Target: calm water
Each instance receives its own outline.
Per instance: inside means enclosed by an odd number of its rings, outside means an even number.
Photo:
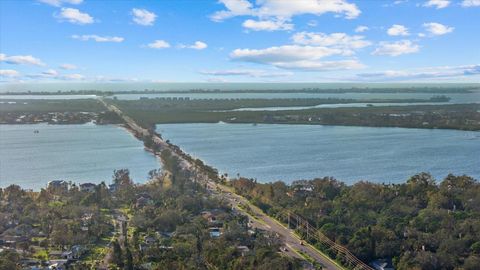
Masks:
[[[291,181],[297,179],[308,179],[316,177],[333,176],[348,183],[353,183],[359,180],[368,180],[376,182],[403,182],[410,176],[423,171],[429,172],[438,179],[442,179],[449,173],[470,175],[478,179],[480,178],[480,133],[449,130],[434,130],[390,128],[353,127],[306,125],[260,125],[254,126],[250,124],[167,124],[156,126],[163,137],[180,146],[184,150],[232,176],[239,173],[243,176],[255,178],[263,182],[277,180]]]
[[[153,155],[148,152],[144,151],[142,143],[125,130],[116,126],[98,126],[93,124],[77,125],[55,125],[40,124],[36,125],[0,125],[0,187],[4,187],[14,183],[26,188],[38,189],[45,186],[48,181],[60,179],[78,182],[93,182],[98,183],[102,181],[110,184],[114,169],[129,168],[131,175],[136,182],[142,182],[146,181],[148,170],[159,168],[159,163]],[[38,134],[33,133],[34,129],[39,130]]]
[[[436,105],[449,104],[445,103],[421,102],[423,103],[354,103],[326,104],[322,104],[314,106],[305,106],[283,107],[270,107],[248,108],[244,108],[229,110],[225,111],[273,111],[294,110],[300,110],[318,108],[336,108],[367,107],[371,105],[378,107],[387,106],[399,106],[422,105]]]
[[[17,100],[32,99],[44,99],[61,100],[82,99],[94,99],[98,97],[95,95],[0,95],[0,100],[3,99],[9,99],[7,100],[13,99]]]

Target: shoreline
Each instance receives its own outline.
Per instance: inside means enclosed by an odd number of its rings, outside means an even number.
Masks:
[[[431,129],[456,130],[461,131],[467,131],[478,133],[480,130],[466,130],[450,128],[408,127],[386,126],[346,125],[307,123],[296,122],[292,123],[258,123],[260,125],[300,125],[309,126],[316,125],[320,126],[337,127],[382,128],[409,129],[416,129],[420,130]],[[192,167],[192,162],[198,160],[203,163],[206,163],[198,157],[189,155],[190,154],[184,152],[179,146],[172,144],[162,138],[160,134],[155,132],[155,141],[159,142],[163,149],[169,149],[173,152],[182,157],[188,163],[183,163],[186,169]],[[38,124],[55,125],[104,125],[106,124],[96,123],[89,121],[91,122],[79,123],[50,123],[46,122],[38,123],[11,123],[0,124],[1,125],[25,125],[30,124],[34,125]],[[142,128],[143,132],[150,132],[143,127],[137,126],[137,131],[129,126],[128,124],[123,123],[117,124],[114,123],[110,124],[124,129],[138,140],[144,142],[142,137],[137,134],[138,128]],[[161,156],[161,150],[159,151],[152,148],[149,148],[144,145],[144,150],[154,155],[157,162],[159,162],[159,168],[163,169],[164,162]],[[172,124],[194,124],[217,123],[221,122],[173,122],[171,123],[159,123],[158,126]],[[257,123],[248,122],[242,122],[238,121],[234,122],[222,122],[226,124],[239,124],[246,125],[251,124],[253,125]],[[221,172],[220,175],[222,175],[226,172]],[[372,182],[377,184],[380,182]],[[269,180],[272,181],[279,181],[277,180]],[[278,180],[285,182],[284,180]]]
[[[287,89],[249,89],[245,87],[237,89],[228,90],[217,88],[192,88],[181,90],[168,89],[164,90],[153,89],[135,90],[126,90],[122,91],[114,90],[93,90],[93,89],[46,91],[17,91],[19,92],[6,91],[0,92],[0,95],[73,95],[84,94],[104,96],[109,96],[117,94],[179,94],[183,93],[206,94],[210,94],[215,93],[220,94],[227,93],[326,93],[331,94],[335,93],[339,94],[348,93],[435,93],[472,93],[480,89],[480,84],[476,83],[457,84],[453,83],[449,85],[434,86],[427,84],[420,84],[414,85],[397,83],[393,85],[388,85],[384,86],[380,84],[365,84],[358,86],[343,84],[346,87],[329,87],[325,88],[313,87],[306,87]],[[296,85],[304,83],[282,83],[282,85]],[[264,83],[267,85],[272,83]],[[342,86],[342,83],[337,84]]]

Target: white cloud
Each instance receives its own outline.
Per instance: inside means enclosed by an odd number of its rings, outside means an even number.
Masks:
[[[341,69],[350,69],[363,67],[364,66],[355,60],[333,61],[320,61],[322,58],[335,55],[342,55],[345,51],[342,49],[329,47],[311,46],[288,45],[271,47],[264,49],[235,49],[229,56],[234,60],[254,63],[272,65],[279,68],[317,71]]]
[[[136,82],[140,81],[140,80],[136,78],[120,77],[122,78],[116,77],[112,77],[100,75],[99,76],[95,76],[93,79],[93,81],[98,82]]]
[[[216,77],[212,78],[207,78],[206,80],[207,82],[216,83],[227,83],[228,81],[228,80],[224,78],[219,78]]]
[[[313,61],[307,60],[291,62],[277,63],[277,67],[281,68],[290,69],[294,69],[306,71],[326,71],[339,70],[362,69],[366,66],[354,59],[352,60],[326,61]]]
[[[361,33],[366,31],[369,30],[369,27],[361,25],[361,26],[356,27],[354,31],[358,33]]]
[[[36,79],[45,80],[84,80],[85,76],[81,74],[61,74],[55,70],[53,69],[49,69],[37,74],[32,74],[26,75],[26,78]]]
[[[454,27],[449,27],[439,23],[432,22],[428,23],[424,23],[423,26],[427,32],[428,31],[431,35],[444,35],[453,31],[454,29]]]
[[[17,77],[21,74],[18,71],[9,69],[0,69],[0,77],[6,77],[10,78],[15,77]]]
[[[167,42],[163,40],[155,40],[154,42],[147,45],[147,47],[155,49],[159,49],[168,48],[170,47],[170,44]]]
[[[285,21],[275,20],[262,20],[258,21],[250,19],[249,19],[245,21],[244,21],[242,25],[244,28],[255,31],[269,31],[288,30],[292,30],[294,26],[290,23],[286,23]]]
[[[380,42],[379,45],[372,54],[375,55],[381,55],[398,56],[403,54],[407,54],[414,53],[418,52],[420,48],[419,45],[415,44],[409,40],[400,40],[402,41],[392,42]]]
[[[391,36],[407,36],[409,35],[408,28],[402,25],[394,24],[387,30],[387,34]]]
[[[264,49],[235,49],[230,55],[233,59],[257,63],[265,63],[288,62],[299,61],[309,59],[315,60],[329,56],[342,54],[343,50],[334,48],[319,47],[313,46],[286,45],[282,46],[271,47]]]
[[[293,73],[291,72],[280,72],[256,69],[229,69],[231,70],[227,70],[205,71],[201,71],[200,73],[205,75],[218,76],[241,76],[256,77],[254,78],[261,77],[263,78],[268,77],[284,77],[293,75]]]
[[[426,7],[435,7],[436,9],[440,9],[445,8],[450,5],[450,0],[430,0],[424,3],[425,8]]]
[[[177,47],[182,48],[188,48],[192,49],[201,50],[205,49],[209,46],[207,44],[201,41],[196,41],[195,43],[191,45],[187,45],[181,44]]]
[[[145,9],[132,8],[133,21],[137,24],[145,26],[149,26],[153,25],[155,21],[157,16],[156,14]]]
[[[63,5],[64,4],[68,4],[77,5],[82,3],[84,1],[82,0],[38,0],[39,2],[47,4],[52,6],[59,7]]]
[[[64,74],[66,75],[62,75],[58,77],[58,79],[67,80],[84,80],[85,78],[85,76],[81,74]]]
[[[318,46],[338,48],[344,50],[343,54],[347,55],[354,54],[353,50],[359,49],[367,46],[371,45],[371,42],[364,39],[364,36],[354,35],[355,36],[350,36],[345,33],[334,33],[328,34],[322,33],[304,32],[300,32],[293,35],[292,38],[293,42],[297,44]]]
[[[77,66],[72,64],[64,63],[66,64],[63,64],[59,66],[61,69],[68,70],[72,70],[77,69]]]
[[[461,4],[463,8],[464,7],[480,7],[480,0],[463,0]]]
[[[447,78],[469,76],[476,75],[480,75],[480,65],[466,65],[462,66],[454,66],[434,67],[422,68],[411,70],[389,70],[377,72],[369,73],[365,73],[357,74],[358,77],[364,79],[381,81],[406,80],[429,79]]]
[[[226,10],[220,11],[217,12],[212,15],[211,14],[211,19],[215,21],[221,21],[228,18],[237,16],[248,15],[252,15],[253,13],[253,5],[247,0],[220,0],[219,2],[223,4],[226,8]]]
[[[345,33],[335,33],[327,34],[319,32],[300,32],[292,35],[291,39],[294,44],[290,45],[275,46],[262,49],[236,49],[229,54],[232,60],[269,65],[279,68],[286,69],[293,69],[307,71],[319,71],[349,69],[356,69],[365,67],[356,59],[324,60],[324,58],[336,56],[337,57],[354,55],[357,50],[371,45],[370,41],[364,39],[364,36],[356,35],[349,35]]]
[[[52,69],[49,69],[41,73],[44,75],[48,77],[54,77],[58,76],[58,72],[56,70]]]
[[[94,22],[94,19],[89,14],[85,13],[82,12],[77,9],[71,8],[62,8],[60,14],[56,16],[61,20],[65,20],[71,23],[76,24],[82,25],[86,24],[90,24]]]
[[[254,5],[250,0],[219,0],[227,9],[213,13],[210,18],[215,21],[222,21],[228,18],[239,16],[249,16],[256,17],[260,19],[257,23],[249,22],[255,29],[262,30],[258,22],[271,21],[277,21],[285,23],[290,21],[292,17],[305,14],[310,14],[319,16],[326,13],[334,13],[338,15],[342,15],[348,19],[352,19],[358,17],[361,12],[356,5],[345,0],[306,0],[288,1],[268,0],[256,1]],[[272,31],[272,26],[268,27],[262,22],[263,28],[268,31]],[[287,24],[287,28],[293,28],[293,25]]]
[[[0,54],[0,62],[5,62],[11,64],[29,65],[44,66],[46,65],[41,61],[41,60],[30,55],[24,55],[8,56],[5,54]]]
[[[88,35],[73,35],[71,36],[74,40],[75,39],[83,41],[87,41],[92,40],[96,42],[115,42],[117,43],[125,41],[123,37],[109,36]]]
[[[49,69],[44,71],[39,74],[32,74],[26,75],[26,77],[36,79],[40,78],[49,79],[59,79],[59,74],[56,70],[52,69]]]

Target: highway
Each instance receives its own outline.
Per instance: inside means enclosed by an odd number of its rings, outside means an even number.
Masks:
[[[230,192],[229,188],[214,182],[209,182],[208,186],[210,190],[219,192],[223,198],[227,200],[235,209],[249,216],[249,218],[253,221],[252,226],[258,228],[274,232],[278,234],[280,238],[284,241],[287,248],[287,254],[293,257],[302,258],[299,251],[306,254],[320,264],[321,264],[324,269],[343,269],[337,264],[325,255],[312,246],[303,241],[296,235],[292,229],[289,229],[279,222],[266,214],[260,209],[251,203],[245,198],[234,193]],[[249,207],[251,214],[245,210],[245,206]]]
[[[289,256],[298,258],[302,258],[301,252],[313,259],[325,269],[329,270],[344,269],[337,264],[325,255],[309,244],[304,244],[299,237],[295,234],[293,230],[287,228],[276,220],[263,213],[260,209],[252,204],[245,198],[236,194],[232,193],[228,187],[218,184],[210,179],[206,179],[208,188],[213,192],[227,200],[235,209],[251,218],[255,227],[277,233],[285,241],[286,251],[283,252]],[[133,119],[127,116],[118,108],[111,104],[107,104],[104,100],[100,99],[107,109],[119,115],[125,122],[129,129],[143,135],[149,135],[153,136],[153,141],[163,149],[170,149],[173,156],[174,154],[180,161],[182,168],[190,170],[196,167],[182,156],[175,152],[168,143],[155,134],[150,134],[150,132],[136,123]],[[242,205],[250,208],[254,216],[248,213]]]

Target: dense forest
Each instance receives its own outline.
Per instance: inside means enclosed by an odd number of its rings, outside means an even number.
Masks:
[[[237,179],[230,182],[237,192],[248,198],[256,205],[271,215],[280,217],[280,213],[286,209],[290,210],[306,218],[332,240],[346,247],[362,260],[368,262],[378,258],[391,259],[397,269],[479,269],[480,263],[480,183],[471,177],[449,175],[438,184],[429,174],[422,173],[412,177],[403,184],[376,184],[368,182],[360,182],[350,186],[331,178],[316,179],[309,181],[298,181],[288,185],[282,182],[262,184],[250,179]],[[335,257],[334,252],[325,248],[324,251]]]

